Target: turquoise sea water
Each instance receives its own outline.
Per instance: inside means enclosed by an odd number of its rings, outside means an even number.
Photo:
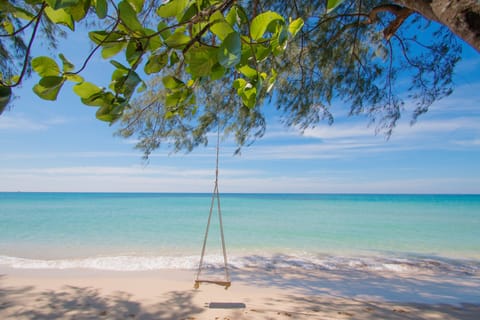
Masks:
[[[222,194],[221,202],[229,262],[235,267],[254,265],[297,265],[327,268],[366,268],[400,270],[407,268],[448,268],[477,272],[480,268],[480,195],[330,195],[296,194]],[[203,239],[211,198],[209,194],[65,193],[0,193],[0,264],[17,268],[90,268],[124,270],[146,270],[168,268],[194,268],[197,263]],[[215,222],[211,228],[207,250],[207,261],[213,265],[222,262],[218,226]]]

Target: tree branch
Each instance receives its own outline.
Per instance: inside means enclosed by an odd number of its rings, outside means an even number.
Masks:
[[[46,3],[43,3],[36,17],[36,20],[32,34],[29,41],[25,55],[25,57],[21,73],[17,82],[11,85],[7,85],[7,84],[0,80],[0,85],[4,86],[5,87],[15,87],[19,85],[25,75],[27,68],[28,62],[30,55],[31,48],[36,35],[36,33],[40,24],[41,18],[43,14],[44,10],[47,5]]]
[[[103,44],[107,42],[106,39],[107,39],[109,35],[113,33],[120,22],[120,19],[119,16],[115,23],[108,35],[92,50],[85,60],[81,68],[78,70],[74,72],[69,72],[65,74],[69,74],[74,75],[78,74],[84,70],[88,64],[88,63],[95,53]]]
[[[1,34],[0,37],[11,37],[16,35],[20,33],[24,30],[28,28],[35,20],[38,16],[38,15],[36,16],[26,24],[14,32],[15,33],[9,34]]]
[[[437,16],[434,12],[431,6],[431,0],[395,0],[394,2],[399,4],[400,6],[405,7],[417,12],[426,18],[433,21],[439,22],[439,20]]]
[[[381,5],[374,8],[370,11],[369,16],[369,22],[371,23],[375,22],[378,18],[378,14],[382,12],[389,12],[395,15],[396,19],[391,22],[383,31],[385,39],[388,40],[392,37],[403,23],[414,11],[408,8],[396,5],[390,4],[388,5]]]

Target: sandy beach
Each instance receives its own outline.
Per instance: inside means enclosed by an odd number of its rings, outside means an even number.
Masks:
[[[293,268],[278,270],[238,269],[232,272],[232,286],[228,290],[214,285],[202,285],[198,291],[193,289],[193,270],[166,270],[142,272],[115,272],[80,269],[76,270],[38,270],[2,268],[0,272],[0,319],[224,319],[473,319],[480,319],[480,276],[476,274],[445,274],[440,276],[431,274],[374,273],[365,271],[347,272]]]

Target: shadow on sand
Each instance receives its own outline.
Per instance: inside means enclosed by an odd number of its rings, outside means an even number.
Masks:
[[[268,269],[254,268],[241,270],[237,269],[233,270],[232,277],[236,282],[243,282],[247,284],[254,284],[260,287],[276,287],[282,289],[290,289],[302,295],[310,296],[327,295],[351,298],[380,299],[384,301],[455,304],[466,303],[480,304],[480,273],[451,272],[435,273],[408,273],[365,270],[330,270],[323,268],[306,268],[300,266],[296,267],[278,268],[273,267]],[[252,260],[259,260],[253,256]]]
[[[278,297],[272,297],[271,305],[278,306],[290,305],[289,309],[282,313],[296,319],[356,319],[360,320],[377,319],[409,320],[418,319],[447,319],[476,320],[480,319],[480,275],[476,273],[447,272],[441,273],[407,274],[370,271],[365,270],[359,271],[350,270],[346,271],[314,269],[310,270],[300,267],[291,267],[287,268],[271,268],[267,270],[254,268],[248,272],[244,270],[234,270],[232,277],[237,283],[254,284],[258,287],[270,288],[274,287],[282,289],[290,294]],[[265,308],[256,312],[271,312],[275,311]]]
[[[282,289],[274,296],[264,297],[266,304],[251,300],[246,296],[234,303],[220,302],[212,302],[202,307],[194,301],[198,292],[192,290],[180,291],[171,291],[157,298],[157,302],[146,305],[125,292],[106,294],[92,287],[66,286],[54,291],[40,291],[33,286],[17,287],[8,287],[4,285],[0,274],[0,319],[68,319],[124,319],[191,320],[203,318],[214,313],[229,315],[220,319],[354,319],[362,320],[375,319],[409,320],[418,319],[447,319],[478,320],[480,313],[480,278],[476,275],[444,275],[440,277],[421,275],[407,277],[365,272],[340,272],[320,270],[307,270],[300,268],[285,270],[234,270],[232,276],[234,283],[230,290],[235,290],[236,285],[246,286],[252,290],[259,288],[271,288]]]
[[[161,302],[151,305],[145,305],[133,300],[129,294],[122,292],[118,292],[109,295],[103,294],[96,288],[68,286],[56,291],[37,291],[31,286],[19,288],[3,287],[0,281],[0,319],[36,319],[40,320],[61,319],[139,319],[143,320],[156,319],[192,319],[192,315],[199,314],[205,310],[195,306],[192,300],[194,292],[181,292],[173,291],[160,298]]]

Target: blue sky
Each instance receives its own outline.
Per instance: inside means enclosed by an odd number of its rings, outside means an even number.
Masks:
[[[347,117],[339,111],[333,127],[323,124],[302,133],[292,128],[286,128],[273,118],[269,120],[266,136],[252,146],[243,149],[241,156],[233,156],[235,147],[228,141],[222,143],[220,170],[220,192],[390,193],[480,193],[480,55],[466,46],[462,59],[456,70],[456,90],[451,96],[438,102],[411,128],[408,110],[412,106],[406,105],[407,112],[389,140],[382,135],[375,135],[374,127],[368,127],[367,120],[357,117]],[[170,154],[170,149],[158,150],[152,154],[147,166],[141,158],[141,152],[134,149],[134,141],[112,136],[116,128],[95,119],[96,109],[84,106],[69,88],[64,88],[56,102],[47,102],[36,97],[31,89],[37,78],[33,77],[16,92],[19,97],[14,104],[14,108],[0,116],[0,191],[40,191],[125,192],[211,192],[213,187],[215,156],[214,146],[200,148],[189,154]],[[110,68],[97,57],[84,74],[87,79],[108,79]],[[74,38],[62,51],[79,66],[74,57],[80,57],[88,48],[87,40]]]

